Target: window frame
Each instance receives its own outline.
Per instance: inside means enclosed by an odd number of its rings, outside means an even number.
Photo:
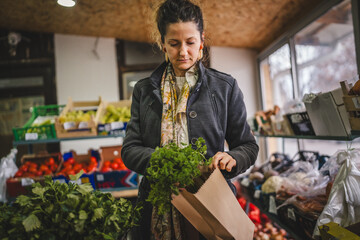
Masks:
[[[265,103],[265,96],[263,95],[265,90],[263,84],[261,77],[261,62],[267,58],[276,51],[286,44],[289,44],[290,52],[290,61],[291,65],[290,69],[292,78],[293,88],[293,94],[294,98],[300,98],[299,93],[298,72],[296,60],[295,42],[294,39],[295,35],[327,12],[333,7],[344,1],[344,0],[325,0],[315,8],[307,15],[301,19],[288,30],[281,35],[273,42],[258,54],[256,58],[256,73],[257,83],[259,87],[258,94],[260,97],[260,106],[264,111]],[[356,57],[357,73],[359,76],[360,68],[360,4],[358,0],[351,0],[354,35]],[[303,149],[304,143],[298,139],[297,141],[298,149]],[[263,140],[265,153],[268,153],[267,139]]]

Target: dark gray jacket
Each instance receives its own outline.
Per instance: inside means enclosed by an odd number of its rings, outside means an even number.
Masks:
[[[224,152],[224,140],[228,142],[230,151],[227,152],[236,160],[237,164],[230,173],[222,171],[226,179],[234,177],[247,169],[255,162],[258,152],[258,147],[246,121],[247,116],[242,94],[235,79],[228,75],[212,69],[206,69],[200,62],[198,82],[190,94],[187,105],[188,136],[191,143],[195,142],[197,138],[201,137],[205,139],[207,147],[207,157],[211,157],[218,152]],[[162,101],[160,88],[161,78],[166,66],[163,62],[153,73],[150,77],[140,80],[135,86],[133,93],[131,111],[131,119],[127,126],[126,133],[121,153],[122,158],[127,168],[146,176],[145,171],[148,166],[151,155],[156,147],[160,145],[162,109]],[[152,207],[150,203],[146,201],[150,188],[145,176],[140,183],[138,200],[144,204],[140,226],[132,230],[132,238],[141,240],[150,239],[150,228]],[[233,185],[227,180],[233,191],[235,190]]]
[[[200,62],[199,67],[199,78],[197,83],[190,95],[188,100],[187,109],[188,130],[189,142],[194,143],[199,136],[205,139],[207,147],[207,157],[211,157],[218,152],[224,152],[224,139],[229,145],[229,153],[238,163],[231,173],[224,171],[223,174],[228,179],[234,177],[249,168],[255,162],[258,152],[258,146],[251,132],[246,120],[247,116],[242,93],[237,84],[236,80],[231,76],[212,69],[207,69]],[[136,84],[133,92],[131,112],[131,119],[127,126],[126,133],[121,153],[123,161],[128,168],[143,175],[148,165],[151,155],[156,147],[160,145],[161,124],[162,110],[162,101],[160,89],[161,78],[167,64],[163,63],[153,73],[149,78],[142,79]]]

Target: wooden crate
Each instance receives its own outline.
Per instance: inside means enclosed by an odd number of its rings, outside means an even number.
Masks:
[[[121,100],[117,102],[112,102],[102,101],[98,111],[97,110],[96,117],[97,121],[98,119],[98,124],[97,128],[99,136],[100,135],[118,135],[122,133],[126,128],[127,122],[121,122],[107,123],[107,124],[100,122],[101,118],[106,114],[106,110],[107,106],[112,105],[117,108],[118,107],[131,107],[131,100]]]
[[[64,124],[60,123],[59,118],[55,118],[55,127],[57,138],[74,138],[78,137],[97,136],[97,125],[98,120],[97,118],[97,113],[92,119],[86,122],[87,126],[88,127],[79,129],[79,123],[75,123],[74,127],[70,129],[65,129]],[[68,112],[78,110],[92,110],[96,109],[97,111],[101,111],[102,103],[101,105],[102,100],[100,96],[98,101],[84,101],[74,102],[70,97],[67,104],[61,113],[59,117],[66,115]]]

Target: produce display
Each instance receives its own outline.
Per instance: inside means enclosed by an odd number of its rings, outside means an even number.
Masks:
[[[20,178],[21,177],[31,177],[40,176],[51,175],[55,174],[58,168],[58,164],[55,162],[54,158],[51,157],[41,164],[39,164],[35,162],[30,161],[26,161],[19,169],[16,173],[14,177]]]
[[[93,190],[90,184],[84,184],[80,185],[71,183],[67,184],[62,184],[58,182],[54,182],[50,177],[46,177],[43,187],[40,183],[33,184],[31,194],[27,196],[24,195],[18,196],[14,203],[10,204],[4,204],[0,203],[0,239],[84,239],[112,239],[117,240],[124,236],[131,228],[137,224],[140,218],[139,210],[140,206],[133,207],[131,202],[122,198],[116,199],[109,193],[103,193]]]
[[[278,227],[273,224],[268,217],[257,208],[257,207],[250,203],[249,206],[249,210],[248,217],[252,220],[255,225],[255,229],[253,239],[256,240],[284,240],[291,239],[287,236],[287,232],[285,230]],[[238,196],[238,201],[242,208],[245,210],[246,206],[246,201],[244,197]]]
[[[93,172],[97,169],[98,163],[96,157],[92,156],[91,156],[89,160],[90,161],[84,161],[80,162],[76,161],[73,157],[71,157],[65,161],[64,161],[60,170],[57,174],[58,175],[63,175],[68,177],[69,175],[73,175],[79,173],[82,169],[84,173],[89,173]]]
[[[114,170],[128,170],[128,169],[123,162],[121,158],[116,158],[112,160],[107,160],[103,162],[103,165],[100,171],[101,172],[108,172]]]
[[[147,201],[151,202],[158,210],[158,213],[161,215],[170,210],[171,204],[171,195],[174,194],[179,195],[179,188],[190,187],[195,183],[193,180],[201,175],[200,166],[206,167],[211,163],[212,159],[206,159],[205,156],[207,149],[204,139],[199,138],[196,142],[196,149],[193,149],[191,145],[181,148],[173,143],[171,143],[162,147],[157,147],[151,157],[149,169],[147,169],[148,177],[151,186],[151,190]]]
[[[116,107],[113,105],[109,104],[106,108],[106,110],[105,114],[101,117],[100,122],[106,124],[106,123],[119,122],[127,122],[129,121],[131,116],[130,109],[129,107]]]
[[[65,114],[59,116],[59,119],[60,123],[64,124],[66,122],[75,122],[75,123],[91,121],[92,117],[95,117],[96,113],[96,111],[92,110],[87,111],[79,110],[73,110],[75,111],[70,111]]]

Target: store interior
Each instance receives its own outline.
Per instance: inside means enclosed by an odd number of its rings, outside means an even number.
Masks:
[[[360,239],[358,230],[353,225],[360,222],[360,209],[356,199],[359,185],[360,147],[360,107],[356,86],[360,89],[359,75],[360,63],[360,3],[356,0],[289,0],[269,1],[227,0],[223,1],[199,0],[205,18],[205,66],[231,75],[235,78],[244,96],[248,121],[260,149],[255,165],[232,180],[237,189],[236,199],[244,211],[255,225],[254,239]],[[133,89],[137,81],[149,76],[157,66],[165,60],[164,54],[155,41],[152,13],[158,4],[157,0],[123,1],[94,1],[74,0],[75,6],[71,7],[60,6],[56,1],[27,1],[1,0],[0,5],[0,143],[2,202],[12,202],[30,186],[21,177],[11,184],[7,182],[32,157],[37,161],[45,155],[65,163],[69,158],[66,153],[73,153],[71,158],[98,158],[99,165],[95,171],[91,171],[95,189],[101,185],[102,191],[109,192],[116,198],[126,198],[135,203],[140,176],[128,175],[130,184],[117,187],[96,184],[96,171],[101,172],[106,158],[118,159],[126,127],[120,120],[122,127],[113,132],[101,132],[98,125],[73,135],[66,135],[66,129],[57,129],[57,123],[51,122],[53,134],[31,132],[29,122],[37,110],[47,106],[56,106],[56,118],[73,103],[77,106],[104,109],[112,103],[120,107],[130,107]],[[326,211],[335,207],[348,208],[345,214],[335,213],[329,218]],[[6,163],[10,158],[18,168],[5,176]],[[347,187],[332,187],[341,181],[351,181]],[[318,226],[326,224],[328,220],[337,224],[319,230]],[[355,234],[356,238],[340,238],[338,234]],[[306,174],[300,178],[298,174],[292,179],[294,173]],[[341,199],[336,205],[333,198]],[[97,154],[90,150],[101,150]]]

